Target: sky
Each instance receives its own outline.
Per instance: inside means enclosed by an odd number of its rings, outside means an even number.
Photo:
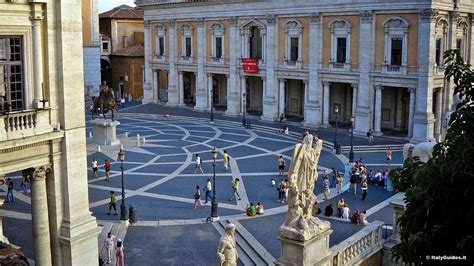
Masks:
[[[99,13],[101,13],[112,9],[117,6],[124,4],[131,6],[135,6],[134,1],[135,0],[99,0],[98,8]]]

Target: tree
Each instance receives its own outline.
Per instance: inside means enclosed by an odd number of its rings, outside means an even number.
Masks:
[[[445,67],[445,78],[454,82],[455,87],[454,92],[459,101],[449,120],[449,128],[443,141],[434,146],[432,159],[425,163],[419,162],[416,158],[405,161],[403,168],[393,172],[394,176],[398,183],[406,192],[405,196],[406,206],[405,212],[398,221],[401,228],[400,233],[401,243],[394,250],[394,255],[397,260],[401,258],[404,263],[428,263],[427,256],[447,255],[466,256],[466,260],[457,262],[473,264],[474,260],[474,174],[472,166],[474,159],[474,107],[473,96],[474,74],[469,65],[465,64],[458,50],[451,50],[444,53]]]

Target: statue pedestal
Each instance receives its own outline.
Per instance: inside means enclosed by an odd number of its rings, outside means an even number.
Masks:
[[[97,145],[112,146],[120,145],[120,140],[117,139],[116,134],[116,128],[121,122],[102,119],[96,119],[91,122],[93,135],[92,141]]]
[[[280,233],[281,251],[281,256],[275,263],[275,265],[294,266],[324,265],[330,265],[328,259],[330,254],[329,249],[329,236],[334,230],[328,229],[322,232],[321,232],[309,240],[303,241],[297,239],[293,239],[285,237]]]

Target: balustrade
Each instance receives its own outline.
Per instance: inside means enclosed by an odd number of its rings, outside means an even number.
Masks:
[[[50,124],[50,112],[49,108],[44,110],[26,110],[19,112],[11,112],[7,114],[0,115],[0,119],[3,120],[3,125],[0,129],[0,141],[22,138],[52,131],[52,128]]]

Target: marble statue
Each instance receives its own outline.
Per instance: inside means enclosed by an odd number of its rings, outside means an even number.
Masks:
[[[425,162],[426,162],[433,157],[433,148],[436,144],[432,142],[422,142],[415,145],[410,143],[408,143],[403,146],[403,157],[405,161],[408,158],[415,157],[415,156],[419,157],[420,161]]]
[[[288,209],[284,223],[280,229],[280,234],[285,237],[302,241],[308,240],[321,232],[328,230],[330,226],[329,222],[324,221],[312,216],[312,210],[314,202],[316,198],[313,192],[314,186],[318,176],[317,167],[322,147],[322,140],[318,139],[313,149],[313,136],[309,134],[303,139],[303,143],[295,146],[288,174],[289,180],[289,192]]]
[[[219,240],[218,248],[217,249],[217,253],[219,260],[219,266],[236,266],[238,257],[234,235],[236,227],[234,224],[230,223],[226,227],[223,236]]]

